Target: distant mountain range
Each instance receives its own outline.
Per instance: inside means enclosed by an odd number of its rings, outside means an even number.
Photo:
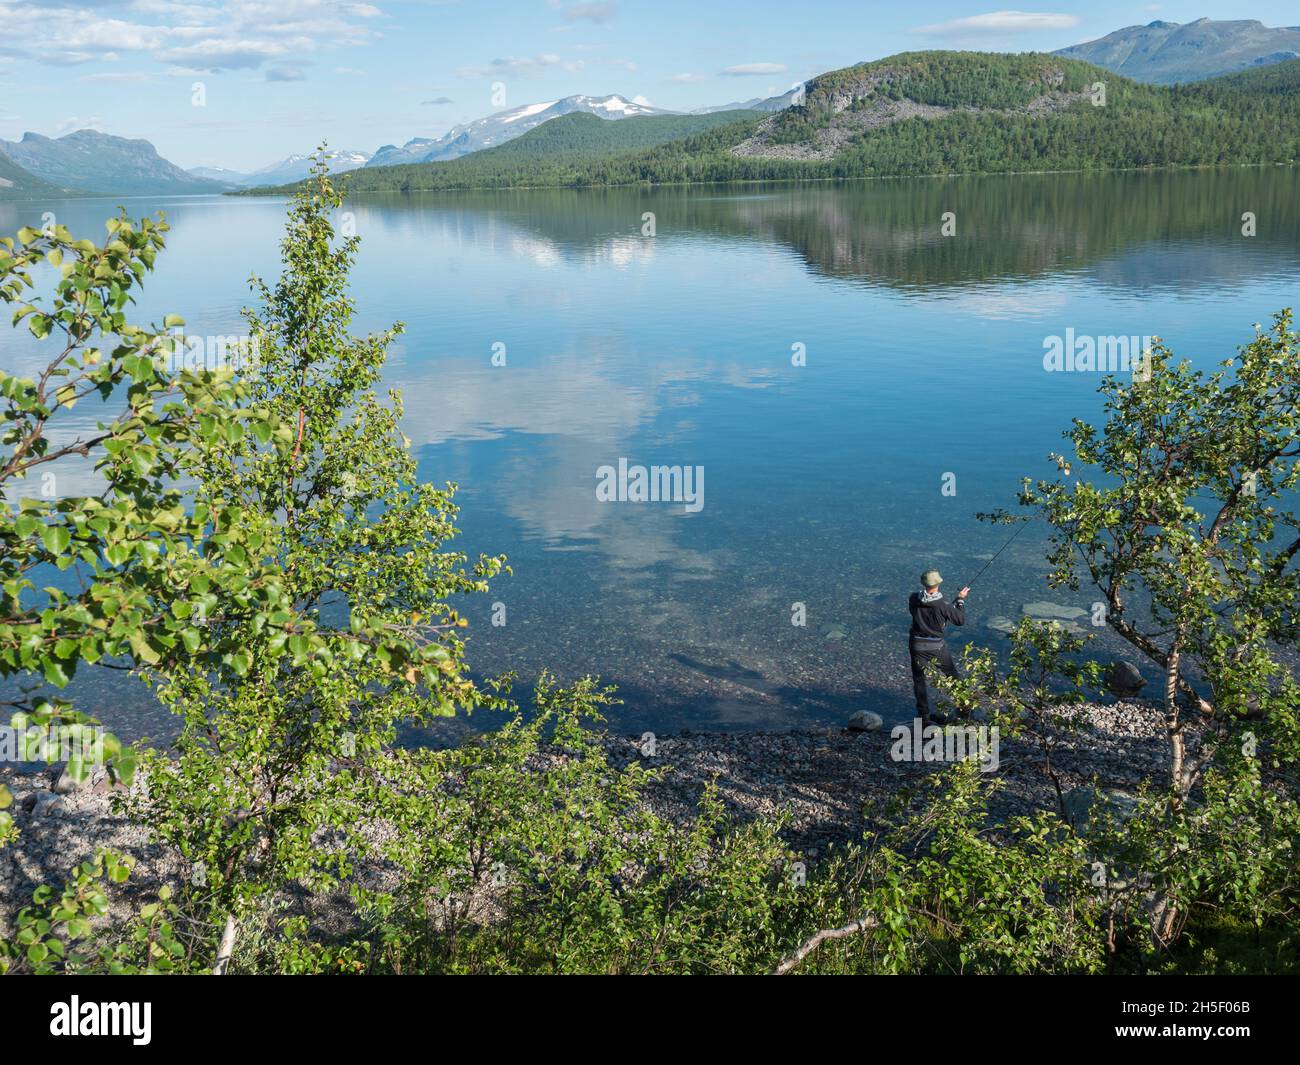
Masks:
[[[690,114],[708,114],[727,111],[747,110],[754,111],[774,112],[783,110],[793,104],[798,90],[792,89],[785,93],[777,96],[765,98],[756,98],[746,101],[694,109]]]
[[[231,186],[237,186],[247,179],[248,175],[222,167],[193,167],[186,172],[193,176],[222,183]]]
[[[583,167],[602,159],[679,142],[725,128],[737,122],[768,117],[766,112],[741,110],[700,114],[668,114],[633,116],[625,121],[610,122],[585,112],[573,112],[545,123],[504,144],[449,160],[361,169],[345,177],[343,185],[347,192],[401,190],[413,182],[418,188],[507,187],[521,174],[537,173],[537,166]]]
[[[54,140],[29,131],[17,142],[0,141],[0,153],[29,174],[53,186],[95,194],[143,195],[153,194],[193,194],[224,191],[224,185],[190,174],[159,156],[153,145],[146,140],[122,138],[83,128]]]
[[[312,156],[296,154],[254,172],[245,173],[218,167],[201,167],[189,169],[189,174],[200,178],[219,182],[230,188],[288,184],[304,179],[308,176],[314,163]],[[342,173],[365,166],[372,156],[368,152],[351,150],[329,150],[324,154],[330,165],[331,173]]]
[[[1055,54],[1089,62],[1138,81],[1159,84],[1192,82],[1300,57],[1300,27],[1270,28],[1255,20],[1217,21],[1203,18],[1187,24],[1160,21],[1121,29],[1097,40],[1063,49]]]
[[[540,160],[657,150],[661,144],[704,135],[710,130],[679,120],[745,113],[771,119],[732,147],[733,156],[808,161],[829,159],[876,122],[909,116],[934,117],[935,108],[946,109],[955,90],[929,87],[917,97],[855,103],[855,112],[839,116],[819,132],[800,120],[798,89],[777,96],[697,109],[687,115],[616,94],[599,97],[578,95],[511,108],[455,127],[439,137],[415,137],[401,146],[386,144],[376,151],[334,150],[327,153],[332,172],[365,171],[446,162],[497,150],[560,118],[577,115],[602,121],[567,125],[552,138],[529,141],[520,153],[492,156],[483,166],[439,175],[434,186],[450,181],[495,182],[504,178],[486,177],[488,162],[501,174],[522,175],[521,167],[537,168]],[[308,154],[296,154],[252,173],[208,166],[185,171],[160,156],[151,143],[83,129],[54,139],[28,132],[17,142],[0,141],[0,199],[74,195],[198,194],[293,185],[307,176],[313,161]],[[1063,49],[1054,55],[1085,62],[1140,82],[1163,84],[1204,80],[1226,74],[1267,72],[1265,81],[1224,82],[1237,90],[1291,96],[1295,79],[1289,68],[1300,56],[1300,27],[1269,28],[1257,21],[1216,21],[1201,19],[1185,25],[1160,21],[1119,30],[1098,40]],[[404,174],[355,184],[378,187],[415,187]],[[842,70],[813,78],[804,88],[809,92],[847,76]],[[964,53],[927,53],[927,63],[953,66]],[[665,121],[629,128],[625,135],[607,136],[630,119]],[[1069,108],[1071,101],[1048,93],[1044,98],[1052,108]],[[995,102],[1015,95],[1015,86],[1003,86]]]
[[[821,74],[806,83],[803,103],[775,112],[747,110],[696,115],[644,116],[611,123],[586,114],[572,114],[547,122],[505,145],[451,160],[357,170],[344,178],[346,192],[595,187],[809,180],[850,180],[873,177],[1195,167],[1229,164],[1294,164],[1300,160],[1300,60],[1265,66],[1176,89],[1134,81],[1089,63],[1056,55],[926,51],[901,54]],[[1109,107],[1094,106],[1093,85],[1104,79]]]
[[[220,167],[197,167],[187,171],[160,157],[150,141],[123,138],[90,130],[80,130],[54,140],[28,131],[19,142],[0,141],[0,199],[69,195],[127,195],[216,193],[250,187],[271,187],[291,184],[307,177],[313,158],[308,154],[294,155],[251,173]],[[456,127],[438,139],[416,138],[400,148],[388,144],[374,154],[355,150],[332,150],[327,153],[332,173],[340,173],[387,161],[396,163],[451,159],[507,142],[556,117],[583,112],[607,119],[677,114],[614,95],[602,97],[576,96],[511,109]]]
[[[48,196],[62,196],[78,190],[56,186],[44,181],[13,163],[7,156],[0,152],[0,201],[18,199],[27,199]]]
[[[378,149],[366,165],[374,167],[448,160],[505,143],[554,118],[573,113],[586,112],[601,118],[615,120],[638,116],[670,114],[674,112],[631,101],[616,94],[603,97],[576,95],[557,100],[530,104],[496,113],[463,125],[455,126],[440,138],[414,138],[402,146],[386,145]]]

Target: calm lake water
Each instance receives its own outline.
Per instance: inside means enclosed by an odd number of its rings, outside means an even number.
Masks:
[[[922,569],[937,565],[955,591],[1006,537],[973,514],[1013,504],[1021,476],[1051,474],[1046,458],[1073,417],[1097,417],[1099,373],[1044,371],[1045,337],[1159,335],[1179,354],[1210,367],[1300,293],[1300,186],[1293,168],[1164,174],[1068,175],[868,182],[850,187],[511,192],[361,200],[347,205],[363,243],[354,281],[359,331],[405,322],[386,376],[406,397],[406,425],[426,479],[459,482],[464,548],[508,554],[515,574],[497,580],[492,595],[466,602],[472,663],[482,675],[515,669],[524,685],[545,666],[566,678],[591,672],[618,686],[625,703],[611,718],[619,730],[768,729],[841,722],[857,707],[910,718],[906,599]],[[274,277],[284,203],[257,199],[128,200],[132,215],[165,208],[174,231],[141,303],[142,318],[184,313],[190,334],[238,334],[250,272]],[[976,585],[964,640],[996,646],[1004,641],[987,620],[1019,617],[1025,603],[1044,599],[1088,610],[1096,595],[1047,589],[1041,527],[1023,534]],[[597,469],[628,464],[704,467],[704,504],[598,501]],[[170,721],[130,677],[86,675],[74,688],[86,707],[126,736],[166,736]],[[76,233],[98,237],[115,201],[88,200],[0,206],[0,233],[53,213]],[[33,365],[37,345],[0,332],[0,366]],[[1255,214],[1258,235],[1243,237],[1241,215]],[[805,604],[807,625],[792,625],[794,604]],[[955,215],[955,236],[941,234],[945,211]],[[492,625],[495,602],[504,605],[505,625]]]

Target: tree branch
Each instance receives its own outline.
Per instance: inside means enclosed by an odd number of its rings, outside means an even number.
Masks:
[[[795,951],[784,959],[771,971],[770,975],[787,975],[795,969],[824,943],[829,941],[847,938],[874,930],[880,924],[876,918],[862,917],[838,928],[820,930],[807,940]]]

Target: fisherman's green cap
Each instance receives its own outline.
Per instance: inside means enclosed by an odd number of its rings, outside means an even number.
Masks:
[[[921,576],[921,580],[922,586],[928,589],[934,588],[941,584],[943,579],[939,571],[935,569],[931,569],[924,572]]]

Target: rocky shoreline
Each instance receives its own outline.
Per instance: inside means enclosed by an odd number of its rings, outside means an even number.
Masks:
[[[832,728],[756,733],[683,733],[655,738],[656,756],[646,759],[640,752],[641,740],[610,737],[613,764],[623,764],[636,759],[669,767],[668,774],[648,794],[656,811],[681,822],[687,820],[704,786],[714,781],[729,812],[742,821],[784,813],[790,820],[785,835],[793,846],[813,858],[828,845],[859,839],[867,826],[863,813],[866,803],[884,804],[903,788],[916,785],[943,764],[893,759],[891,725],[860,731]],[[1104,790],[1132,791],[1145,781],[1162,782],[1167,771],[1162,709],[1155,704],[1129,700],[1080,705],[1077,731],[1063,736],[1052,758],[1065,790],[1094,784]],[[1042,770],[1041,752],[1028,742],[1000,740],[996,768],[989,774],[1001,783],[991,802],[990,815],[997,822],[1057,806],[1052,783]]]
[[[832,845],[860,838],[867,826],[863,814],[866,803],[882,804],[939,767],[936,763],[894,760],[891,727],[870,714],[858,715],[852,727],[745,733],[690,732],[650,737],[606,736],[610,763],[621,767],[635,761],[666,768],[665,777],[648,788],[647,800],[655,811],[682,824],[690,820],[703,789],[714,781],[729,812],[739,822],[783,814],[789,819],[785,835],[793,847],[812,860]],[[15,797],[12,810],[23,835],[0,853],[0,914],[10,914],[27,902],[35,884],[61,882],[70,867],[102,847],[112,848],[136,860],[128,895],[152,894],[160,883],[182,876],[182,862],[149,839],[146,829],[112,813],[108,782],[101,770],[86,787],[74,787],[54,770],[23,774],[7,766],[0,775]],[[1066,789],[1095,784],[1106,790],[1130,791],[1146,780],[1158,782],[1164,777],[1166,752],[1161,708],[1146,702],[1122,700],[1078,707],[1078,730],[1063,737],[1053,759]],[[994,777],[1001,781],[989,811],[995,822],[1057,806],[1051,782],[1042,772],[1039,751],[1024,742],[1000,740]]]

